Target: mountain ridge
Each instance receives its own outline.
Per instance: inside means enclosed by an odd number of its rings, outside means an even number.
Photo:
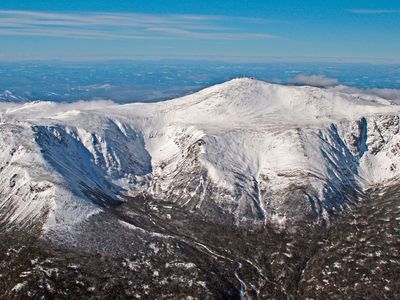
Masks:
[[[374,184],[381,184],[399,176],[399,107],[376,97],[375,102],[356,96],[318,88],[280,86],[242,77],[211,87],[189,96],[158,103],[117,105],[110,102],[99,102],[72,104],[57,104],[49,102],[39,102],[0,107],[0,128],[3,139],[0,144],[2,150],[0,179],[10,187],[3,190],[3,213],[13,226],[26,222],[42,222],[46,231],[64,232],[107,207],[126,201],[126,197],[141,194],[157,199],[166,199],[192,212],[199,212],[208,218],[240,224],[269,223],[279,227],[292,227],[298,222],[327,223],[333,211],[344,210],[356,203],[363,190]],[[32,174],[32,156],[36,162],[36,170]],[[17,131],[22,141],[13,138],[12,133]],[[47,211],[38,216],[36,211]]]

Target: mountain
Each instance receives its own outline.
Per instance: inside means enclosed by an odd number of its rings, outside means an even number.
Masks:
[[[321,238],[319,228],[335,223],[336,219],[354,211],[374,191],[381,189],[392,191],[398,184],[400,168],[399,106],[382,99],[305,86],[300,87],[277,85],[241,77],[181,98],[157,103],[139,103],[120,105],[105,101],[69,104],[38,102],[0,106],[0,220],[7,232],[20,231],[36,234],[48,241],[110,255],[128,255],[133,248],[136,253],[154,253],[150,261],[166,263],[173,256],[188,259],[198,267],[198,275],[210,267],[210,259],[217,261],[214,275],[207,279],[209,290],[218,290],[222,296],[272,291],[276,297],[293,295],[301,285],[305,265],[316,250],[306,244]],[[258,288],[249,285],[251,278],[243,278],[244,273],[259,279]],[[153,248],[177,247],[163,256]],[[319,266],[311,263],[311,270],[317,274]],[[198,255],[198,262],[193,262],[193,255]]]
[[[28,100],[23,97],[15,95],[10,91],[9,90],[5,90],[2,92],[0,92],[0,102],[28,102],[26,101]]]
[[[2,192],[3,219],[12,224],[27,225],[40,220],[47,229],[61,228],[78,222],[108,206],[124,201],[124,197],[142,193],[159,200],[167,199],[190,211],[199,211],[210,218],[233,223],[271,223],[281,226],[291,226],[299,221],[319,223],[328,221],[332,212],[345,209],[355,203],[366,188],[378,184],[385,184],[399,175],[399,108],[384,101],[372,102],[352,95],[329,92],[319,88],[281,86],[245,78],[230,81],[182,98],[154,104],[116,105],[109,103],[70,105],[41,102],[24,104],[1,112],[1,146],[2,150],[0,179],[5,187]]]

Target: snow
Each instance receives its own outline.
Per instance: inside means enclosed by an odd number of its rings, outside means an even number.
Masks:
[[[23,289],[27,284],[27,282],[25,281],[21,283],[17,283],[12,289],[13,292],[17,292]]]
[[[38,101],[24,104],[0,103],[0,169],[0,181],[5,188],[1,191],[0,207],[8,207],[6,214],[10,223],[21,223],[38,218],[43,219],[45,231],[69,230],[77,223],[102,210],[101,206],[108,206],[123,200],[123,195],[146,193],[160,199],[176,200],[180,205],[202,210],[211,200],[225,212],[235,215],[236,220],[271,221],[282,227],[295,216],[311,212],[316,220],[327,218],[327,209],[345,207],[347,196],[342,192],[345,188],[364,189],[371,185],[395,180],[400,171],[399,107],[379,98],[368,95],[343,93],[333,89],[277,85],[242,77],[210,87],[192,95],[158,103],[141,103],[118,105],[109,101],[99,101],[62,104]],[[102,199],[100,204],[92,201],[93,197]],[[36,185],[38,192],[31,192],[31,187]],[[15,185],[9,183],[15,174]]]
[[[16,96],[12,93],[12,92],[8,90],[4,90],[3,92],[0,92],[0,101],[3,102],[23,102],[27,100],[22,97]]]

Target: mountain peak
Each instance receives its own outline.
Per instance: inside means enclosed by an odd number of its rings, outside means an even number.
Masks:
[[[288,219],[300,219],[306,215],[321,220],[330,206],[339,207],[348,199],[342,192],[347,189],[360,190],[364,182],[377,182],[396,177],[400,171],[400,158],[398,154],[398,106],[383,105],[364,100],[356,95],[344,94],[321,88],[289,86],[268,83],[250,78],[237,78],[178,99],[158,103],[119,105],[108,102],[97,102],[62,104],[46,102],[24,104],[4,105],[1,111],[0,144],[1,149],[0,162],[5,166],[2,181],[11,183],[1,199],[11,199],[20,210],[6,212],[26,218],[25,212],[36,211],[35,201],[29,199],[41,196],[44,188],[43,201],[51,210],[53,223],[47,224],[56,227],[76,222],[108,203],[118,203],[118,197],[140,193],[159,199],[170,199],[180,205],[209,213],[214,217],[221,212],[237,220],[269,220],[280,224]],[[31,210],[27,210],[20,203],[18,187],[23,185]],[[46,180],[46,186],[39,186],[35,195],[30,187]],[[80,212],[75,211],[75,202],[81,204]],[[48,195],[60,195],[55,200]],[[309,206],[311,194],[314,205]]]
[[[171,117],[191,123],[197,122],[211,124],[216,121],[219,127],[223,122],[241,124],[245,123],[270,124],[280,123],[294,124],[327,123],[345,118],[354,119],[367,115],[386,112],[397,108],[390,106],[376,103],[357,95],[342,93],[327,89],[305,86],[292,86],[269,83],[250,78],[238,78],[209,87],[194,94],[177,99],[160,103],[160,107],[171,113]]]

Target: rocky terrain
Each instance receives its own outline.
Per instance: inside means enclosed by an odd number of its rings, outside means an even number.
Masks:
[[[302,233],[278,232],[267,227],[231,227],[213,223],[196,214],[188,218],[185,210],[175,209],[176,219],[165,217],[172,211],[168,205],[155,203],[148,199],[130,199],[129,203],[98,216],[83,228],[81,234],[68,246],[46,240],[28,239],[22,234],[2,234],[0,272],[2,280],[0,284],[1,298],[23,298],[67,299],[72,295],[80,299],[97,298],[180,299],[184,298],[261,299],[341,299],[345,298],[384,299],[394,299],[400,296],[400,287],[397,279],[400,272],[400,254],[398,188],[372,191],[359,207],[354,208],[350,213],[340,216],[329,228],[304,225]]]
[[[400,290],[396,279],[399,274],[399,221],[398,182],[400,166],[399,107],[379,98],[309,87],[281,86],[245,78],[230,81],[182,98],[158,103],[119,105],[105,101],[68,104],[45,102],[0,104],[0,215],[1,237],[0,298],[68,298],[71,294],[78,298],[202,298],[290,299],[397,298]]]

